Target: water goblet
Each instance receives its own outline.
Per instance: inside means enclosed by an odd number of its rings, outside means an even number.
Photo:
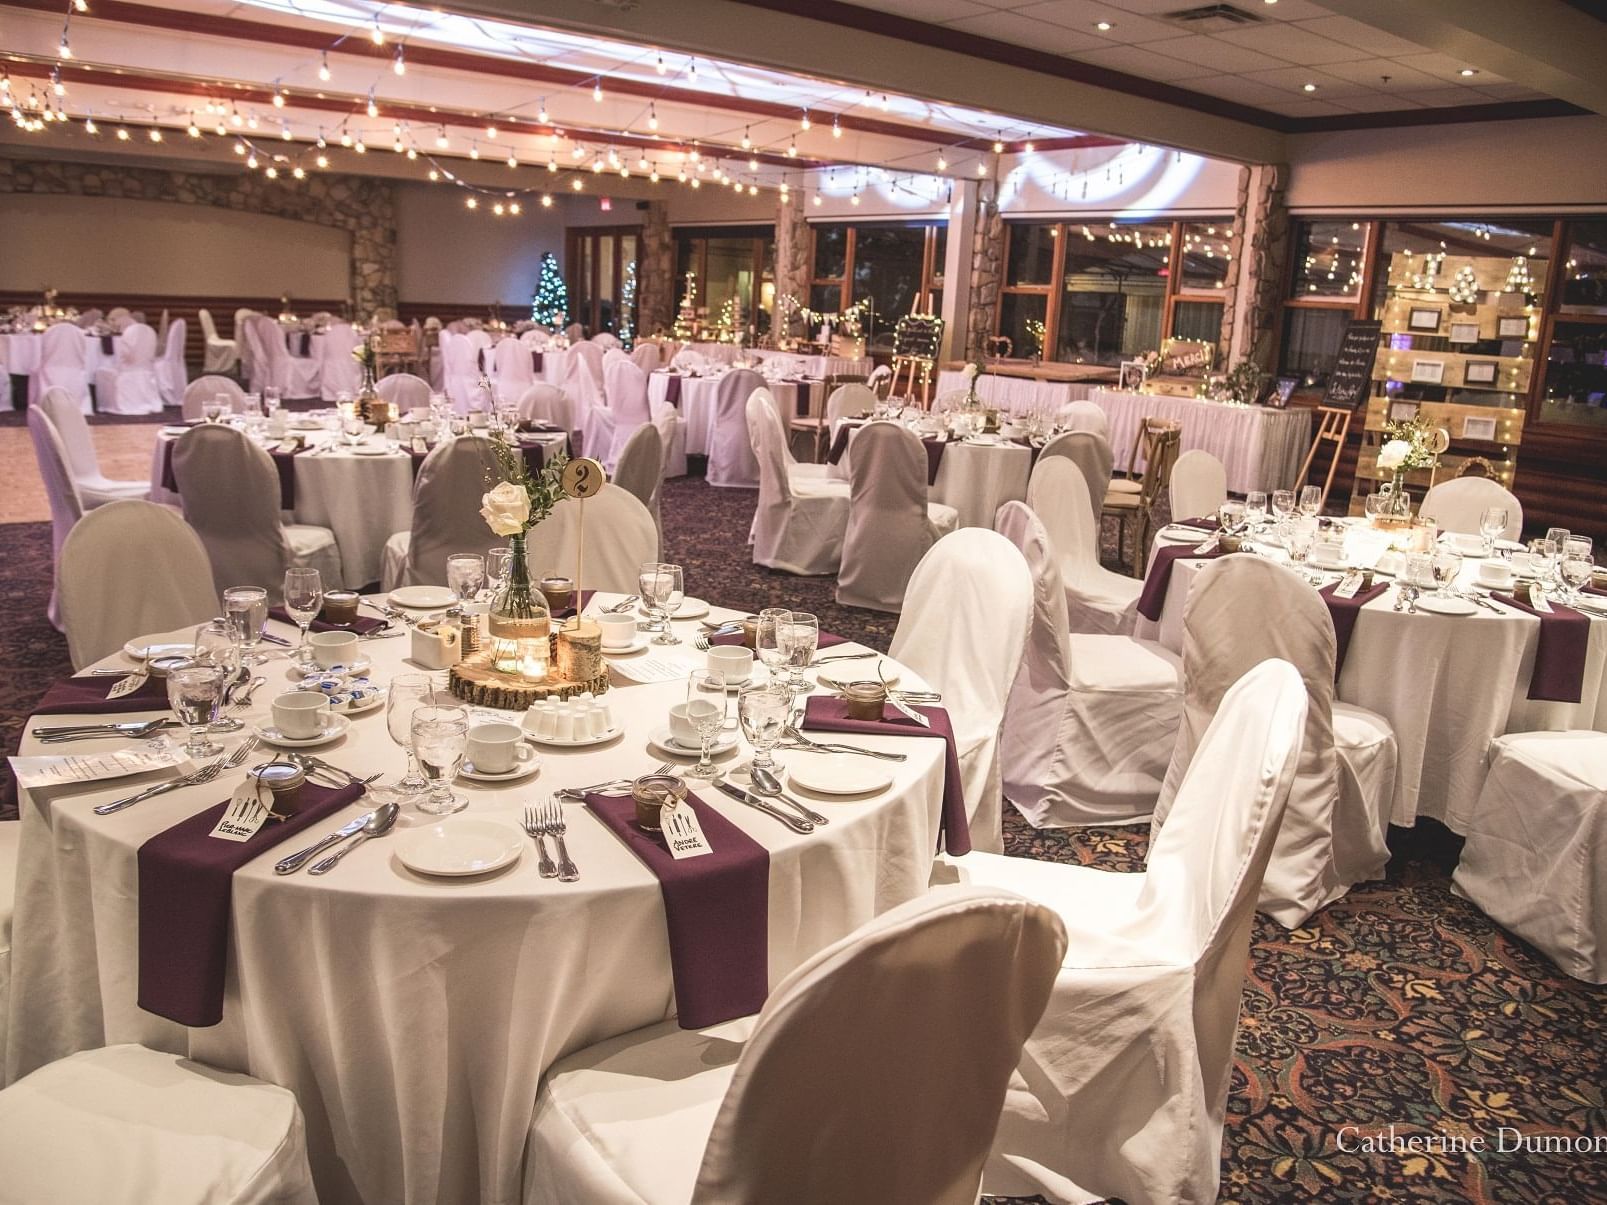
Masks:
[[[786,633],[790,620],[791,612],[785,608],[767,608],[758,612],[755,633],[755,654],[769,671],[769,681],[781,682],[781,671],[790,657],[786,644]]]
[[[792,704],[791,692],[776,682],[760,682],[750,679],[738,692],[738,717],[744,735],[755,751],[751,767],[774,772],[777,768],[772,752],[784,735]]]
[[[1481,513],[1479,523],[1480,532],[1483,539],[1483,551],[1485,556],[1491,555],[1495,548],[1495,541],[1507,528],[1509,517],[1507,508],[1503,506],[1493,506],[1484,509]]]
[[[700,758],[695,765],[683,771],[685,777],[709,780],[717,776],[719,772],[710,757],[712,742],[726,723],[729,710],[729,701],[723,676],[706,670],[696,670],[689,674],[685,708],[687,720],[698,734],[700,741]]]
[[[783,629],[783,647],[787,655],[786,663],[790,668],[790,686],[798,691],[809,691],[810,685],[803,672],[812,662],[818,645],[819,629],[818,619],[814,614],[792,611]]]
[[[312,669],[313,663],[306,639],[309,627],[323,605],[323,586],[320,571],[316,569],[297,567],[286,571],[283,588],[285,609],[300,630],[300,638],[296,652],[296,663],[305,669]]]
[[[448,557],[446,571],[447,586],[456,596],[459,604],[475,600],[484,586],[486,575],[486,559],[482,554],[464,554],[453,554]]]
[[[189,727],[189,738],[182,750],[191,759],[211,757],[222,752],[221,746],[208,740],[208,726],[217,718],[226,679],[226,670],[218,665],[192,663],[172,668],[167,674],[167,688],[169,704],[178,719]]]
[[[1231,533],[1237,531],[1243,524],[1246,518],[1246,507],[1244,503],[1236,500],[1226,500],[1218,507],[1218,521],[1223,531]]]
[[[1296,519],[1287,525],[1284,536],[1284,543],[1292,564],[1304,580],[1315,584],[1315,578],[1307,571],[1307,561],[1315,540],[1316,532],[1316,523],[1308,519]]]
[[[1298,510],[1301,515],[1310,518],[1315,518],[1320,514],[1322,502],[1322,492],[1320,488],[1314,485],[1308,485],[1301,488],[1298,501]]]
[[[242,664],[258,664],[266,660],[266,654],[257,654],[268,612],[268,597],[266,588],[238,586],[226,588],[222,597],[226,622],[234,639],[242,651]]]
[[[1530,541],[1529,550],[1535,576],[1541,583],[1551,580],[1555,572],[1558,555],[1561,550],[1550,538],[1537,538]]]
[[[1272,513],[1275,519],[1280,521],[1295,513],[1296,509],[1296,495],[1294,491],[1281,489],[1271,492],[1271,503]]]
[[[1553,559],[1551,563],[1551,575],[1553,582],[1560,590],[1562,585],[1560,567],[1565,545],[1571,534],[1568,528],[1552,527],[1547,530],[1545,538],[1551,542],[1553,550]]]
[[[469,724],[467,708],[459,706],[431,705],[417,707],[412,716],[411,735],[415,757],[429,783],[428,792],[416,802],[419,810],[432,815],[449,815],[467,807],[467,799],[452,795],[451,784],[464,762]]]
[[[1559,576],[1567,588],[1567,601],[1576,604],[1582,601],[1582,588],[1590,582],[1594,570],[1593,545],[1590,538],[1572,534],[1564,544],[1559,560]]]
[[[486,587],[494,597],[500,594],[507,584],[511,572],[512,560],[512,551],[507,547],[491,549],[486,555],[485,562]]]
[[[662,634],[668,630],[668,616],[664,609],[664,602],[668,598],[671,582],[664,564],[657,562],[644,562],[638,568],[638,589],[643,607],[648,613],[647,630]]]
[[[660,564],[658,577],[659,606],[663,613],[664,621],[660,633],[651,643],[658,645],[676,645],[681,643],[680,639],[673,635],[670,621],[685,599],[683,567],[673,564]]]
[[[203,419],[209,423],[219,423],[230,410],[228,395],[219,394],[212,402],[203,402]]]
[[[1462,556],[1453,546],[1447,543],[1437,544],[1431,556],[1431,571],[1437,587],[1436,596],[1442,598],[1452,598],[1450,586],[1456,580],[1462,565]]]
[[[282,390],[275,386],[266,386],[262,392],[262,403],[265,413],[270,416],[280,408],[282,396]]]
[[[1252,530],[1261,524],[1267,518],[1268,502],[1267,494],[1263,491],[1249,491],[1246,496],[1244,514],[1246,522]]]
[[[412,734],[412,718],[416,709],[433,704],[435,692],[428,675],[419,673],[399,674],[391,681],[386,698],[386,719],[388,735],[407,754],[407,771],[390,789],[401,799],[410,799],[427,789],[429,784],[421,772],[414,750]]]

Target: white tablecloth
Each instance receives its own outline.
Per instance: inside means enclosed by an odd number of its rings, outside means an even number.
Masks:
[[[868,358],[850,358],[820,355],[802,355],[791,352],[769,349],[750,349],[747,354],[760,360],[779,359],[797,363],[802,375],[823,380],[826,376],[853,375],[868,377],[874,366],[873,361]]]
[[[39,368],[43,333],[23,332],[11,334],[0,334],[0,360],[9,375],[32,376]],[[94,374],[110,358],[103,351],[100,336],[85,331],[85,365],[87,377],[92,381]]]
[[[1058,382],[984,373],[977,380],[977,395],[991,407],[1013,414],[1023,414],[1034,410],[1055,409],[1074,401],[1087,400],[1093,387],[1083,382]],[[962,373],[956,369],[939,372],[933,398],[955,391],[965,392],[969,387]]]
[[[1393,725],[1401,751],[1392,823],[1410,827],[1420,816],[1435,819],[1463,834],[1483,782],[1489,741],[1506,732],[1578,729],[1607,730],[1607,620],[1592,619],[1581,703],[1534,702],[1526,698],[1541,625],[1537,618],[1505,607],[1499,615],[1480,608],[1470,617],[1394,611],[1397,592],[1393,588],[1364,606],[1357,619],[1337,685],[1338,699],[1378,712]],[[1201,560],[1176,561],[1159,622],[1138,618],[1135,634],[1181,653],[1183,604]],[[1460,584],[1471,585],[1477,574],[1477,560],[1466,559]]]
[[[1025,500],[1034,457],[1028,448],[1011,443],[984,445],[961,441],[950,443],[944,451],[935,481],[929,485],[929,501],[954,507],[959,513],[959,525],[992,528],[996,510],[1007,501]],[[828,475],[839,480],[848,480],[855,429],[850,435],[848,449],[837,464],[829,466]]]
[[[691,455],[707,455],[713,441],[719,376],[694,377],[680,376],[678,406],[686,431],[686,454]],[[824,403],[820,399],[823,389],[819,383],[788,381],[766,382],[774,398],[784,427],[799,415],[798,404],[801,389],[809,389],[803,396],[808,412],[818,413]],[[671,380],[679,375],[663,369],[649,375],[649,400],[654,403],[668,401]]]
[[[539,877],[533,851],[508,870],[479,879],[443,880],[416,876],[395,859],[395,837],[357,850],[327,877],[275,876],[271,863],[305,843],[298,838],[234,875],[231,957],[223,1023],[211,1029],[186,1029],[137,1008],[137,849],[148,838],[229,794],[239,775],[209,786],[175,791],[103,819],[90,809],[141,784],[129,779],[92,789],[24,792],[6,1064],[11,1077],[80,1049],[136,1041],[292,1089],[304,1111],[315,1179],[323,1203],[518,1202],[522,1153],[541,1074],[567,1052],[670,1016],[673,994],[662,899],[657,881],[621,843],[580,807],[568,807],[568,847],[584,877],[573,885]],[[769,949],[771,986],[809,956],[870,918],[926,891],[943,787],[941,741],[856,737],[854,741],[906,752],[905,763],[886,763],[896,783],[874,797],[814,802],[832,823],[803,837],[709,789],[699,796],[769,849]],[[618,688],[608,699],[627,732],[609,745],[587,750],[545,750],[536,779],[501,788],[459,783],[471,804],[461,815],[516,825],[522,807],[550,789],[648,772],[663,759],[646,740],[686,689],[677,682]],[[350,732],[321,755],[359,774],[400,770],[402,754],[389,740],[382,711],[354,718]],[[363,643],[383,679],[405,668],[406,637]],[[401,827],[434,823],[408,808]],[[251,718],[261,718],[273,694],[265,688]],[[688,643],[697,625],[682,621],[676,630]],[[266,667],[283,681],[284,662]]]
[[[1135,393],[1100,387],[1091,390],[1089,397],[1107,413],[1110,428],[1109,441],[1119,470],[1125,469],[1141,419],[1149,416],[1181,421],[1180,451],[1204,449],[1224,463],[1229,491],[1242,494],[1254,490],[1270,491],[1293,486],[1310,443],[1311,410],[1304,408],[1281,410],[1256,406],[1240,406],[1199,399]],[[1143,469],[1142,455],[1135,468]]]

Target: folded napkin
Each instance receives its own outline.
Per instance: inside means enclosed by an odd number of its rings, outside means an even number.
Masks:
[[[60,715],[144,712],[167,709],[169,705],[165,677],[152,676],[136,690],[115,700],[107,700],[107,692],[123,679],[111,676],[70,678],[51,686],[38,706],[34,710],[37,715]]]
[[[959,856],[969,852],[972,847],[956,742],[951,721],[945,708],[918,705],[912,709],[927,717],[932,727],[924,729],[890,705],[884,707],[883,718],[877,722],[849,718],[845,699],[817,694],[807,699],[802,729],[806,731],[902,736],[938,737],[946,741],[945,780],[939,834],[940,847],[951,855]]]
[[[926,452],[927,460],[927,483],[929,487],[935,484],[945,451],[949,441],[944,439],[923,438],[922,442]]]
[[[292,452],[282,452],[276,449],[270,451],[270,456],[274,463],[278,473],[280,489],[280,510],[293,510],[295,503],[295,457],[307,449],[307,445],[302,445]]]
[[[526,440],[521,438],[516,441],[521,449],[527,470],[533,474],[540,474],[545,464],[547,444],[532,440]]]
[[[531,352],[532,358],[532,364],[534,372],[538,374],[542,373],[544,364],[544,359],[543,352],[534,350]]]
[[[115,336],[108,334],[99,336],[100,346],[103,354],[107,356],[113,356],[115,353]]]
[[[299,350],[295,353],[301,357],[306,357],[310,355],[311,341],[311,332],[300,332],[298,336],[298,344]]]
[[[713,851],[709,854],[677,861],[669,852],[661,834],[645,832],[636,825],[633,799],[588,794],[586,806],[627,845],[659,881],[664,905],[679,1026],[695,1030],[759,1012],[768,994],[768,893],[769,857],[765,848],[696,796],[688,793],[684,803],[693,809]]]
[[[833,465],[838,464],[846,453],[850,436],[853,430],[864,424],[850,421],[839,424],[825,459],[825,463]]]
[[[848,638],[825,632],[818,632],[817,650],[828,648],[850,642]],[[744,635],[740,632],[712,637],[709,644],[716,646],[738,646],[744,643]]]
[[[567,619],[576,615],[576,609],[572,604],[571,606],[552,612],[550,617],[555,620]],[[581,590],[580,606],[583,610],[597,591],[592,590]]]
[[[1356,621],[1362,607],[1388,590],[1390,585],[1387,581],[1375,584],[1372,588],[1360,591],[1352,598],[1335,597],[1334,592],[1340,583],[1336,582],[1318,592],[1327,606],[1335,629],[1336,641],[1335,680],[1337,681],[1343,666]]]
[[[365,793],[361,785],[329,790],[307,782],[301,789],[299,810],[285,822],[270,821],[244,843],[212,838],[208,835],[231,803],[227,799],[149,838],[138,850],[138,1004],[142,1009],[187,1026],[206,1027],[221,1022],[231,919],[232,873],[257,856],[357,801]]]
[[[682,386],[682,376],[672,373],[667,376],[665,395],[665,400],[674,407],[679,408],[681,402]]]
[[[1148,571],[1137,605],[1137,613],[1152,622],[1160,619],[1169,587],[1175,561],[1182,559],[1213,559],[1225,555],[1219,546],[1206,553],[1196,553],[1194,544],[1165,545],[1157,549]]]
[[[316,617],[309,627],[309,632],[349,631],[361,636],[382,628],[386,621],[366,616],[360,616],[349,625],[336,625]],[[268,612],[269,618],[294,625],[295,622],[282,607],[273,607]]]
[[[1501,603],[1534,616],[1541,620],[1538,641],[1527,698],[1539,701],[1551,701],[1578,704],[1581,700],[1591,620],[1584,614],[1552,601],[1553,612],[1548,616],[1510,594],[1492,592],[1492,597]]]

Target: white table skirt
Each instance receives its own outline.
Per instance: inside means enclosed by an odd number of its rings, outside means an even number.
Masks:
[[[997,508],[1008,501],[1026,499],[1033,458],[1028,448],[1013,444],[987,446],[952,441],[944,452],[935,481],[929,487],[929,501],[954,507],[959,513],[959,526],[992,528]],[[848,449],[837,464],[828,467],[828,476],[840,480],[849,480],[852,449],[857,429],[850,433]]]
[[[798,369],[803,375],[822,380],[828,376],[855,375],[868,377],[875,365],[869,358],[851,358],[820,355],[803,355],[791,352],[769,349],[750,349],[747,354],[760,360],[781,359],[799,365]]]
[[[691,455],[707,455],[713,443],[719,376],[701,377],[681,376],[678,406],[686,431],[686,454]],[[788,381],[766,382],[775,400],[784,428],[797,416],[798,382]],[[668,401],[670,381],[677,375],[661,368],[648,376],[649,401],[655,403]],[[817,387],[805,399],[810,401],[821,392]]]
[[[9,375],[31,376],[38,371],[42,350],[43,333],[24,332],[12,334],[0,334],[0,361]],[[85,365],[86,379],[91,382],[96,371],[111,359],[102,350],[101,336],[85,331]]]
[[[1383,715],[1395,729],[1400,755],[1392,823],[1411,827],[1421,816],[1441,821],[1457,833],[1465,833],[1485,775],[1488,746],[1493,737],[1510,732],[1591,729],[1607,732],[1607,620],[1592,619],[1580,704],[1530,701],[1527,694],[1541,626],[1538,618],[1505,608],[1500,616],[1483,609],[1468,617],[1394,611],[1396,591],[1390,590],[1364,606],[1357,619],[1337,685],[1337,698]],[[1183,602],[1202,561],[1186,559],[1175,562],[1160,621],[1138,618],[1134,634],[1182,653]],[[1467,559],[1460,583],[1470,585],[1476,577],[1476,560]]]
[[[1093,387],[1083,382],[1058,382],[984,373],[977,380],[977,395],[991,407],[1013,414],[1024,414],[1036,410],[1055,410],[1074,401],[1087,400]],[[933,398],[955,391],[965,392],[968,388],[968,383],[961,372],[953,370],[939,372]]]
[[[1199,399],[1135,393],[1100,387],[1092,390],[1089,397],[1107,413],[1110,429],[1109,440],[1118,470],[1125,470],[1141,420],[1147,416],[1181,421],[1180,451],[1202,449],[1217,457],[1225,465],[1228,491],[1242,494],[1254,490],[1270,491],[1293,486],[1310,442],[1311,411],[1305,407],[1282,410],[1256,406],[1240,406]],[[1143,470],[1142,455],[1134,467]]]
[[[659,884],[639,861],[581,807],[568,807],[570,852],[584,875],[575,885],[539,878],[533,852],[502,873],[471,881],[430,880],[407,871],[394,857],[394,840],[360,848],[327,877],[275,876],[271,864],[302,842],[264,854],[234,876],[232,945],[223,1023],[210,1029],[186,1029],[137,1008],[137,849],[147,839],[228,793],[230,782],[172,792],[107,818],[90,809],[140,784],[125,779],[99,788],[23,792],[6,1067],[11,1078],[78,1050],[134,1041],[282,1085],[294,1092],[305,1114],[314,1176],[323,1203],[518,1202],[523,1148],[541,1075],[563,1054],[673,1014],[669,953]],[[926,891],[943,790],[942,742],[893,738],[855,739],[906,753],[909,761],[889,764],[895,785],[872,798],[815,803],[832,824],[803,837],[709,789],[699,795],[770,851],[769,951],[771,985],[820,949],[876,915]],[[471,802],[464,815],[513,825],[535,793],[646,771],[662,760],[645,739],[686,687],[675,683],[620,687],[608,697],[627,734],[598,750],[545,751],[538,778],[504,788],[458,783]],[[381,711],[354,718],[351,731],[322,755],[360,774],[401,768]],[[405,638],[364,642],[381,679],[407,668]],[[249,719],[264,719],[273,690],[264,689]],[[434,822],[408,808],[402,828]],[[697,625],[682,621],[676,631],[688,643]],[[23,754],[40,751],[24,737]]]

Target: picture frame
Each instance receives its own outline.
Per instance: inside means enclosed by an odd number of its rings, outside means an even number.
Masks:
[[[1120,361],[1117,386],[1119,390],[1137,392],[1142,388],[1146,375],[1143,363],[1137,360]]]
[[[1442,311],[1434,307],[1411,307],[1408,312],[1407,326],[1409,331],[1416,333],[1437,333],[1441,328]]]
[[[1468,416],[1463,419],[1461,437],[1466,440],[1475,440],[1489,442],[1496,442],[1496,435],[1497,423],[1495,418],[1485,418]]]
[[[1444,360],[1413,360],[1411,366],[1410,380],[1414,383],[1424,383],[1437,385],[1443,383],[1445,364]]]
[[[1503,339],[1527,339],[1529,330],[1529,320],[1527,316],[1518,315],[1516,316],[1499,316],[1497,322],[1497,337]]]
[[[1495,386],[1500,366],[1497,360],[1469,360],[1464,363],[1464,384],[1468,386],[1483,385]]]
[[[1452,344],[1472,344],[1478,342],[1480,337],[1479,323],[1475,321],[1471,322],[1453,321],[1449,326],[1447,338]]]
[[[1388,410],[1388,419],[1392,422],[1408,422],[1415,418],[1419,409],[1419,402],[1412,400],[1395,400],[1390,403]]]
[[[1299,377],[1278,377],[1269,381],[1263,388],[1260,404],[1277,409],[1286,409],[1294,391],[1299,385]]]

